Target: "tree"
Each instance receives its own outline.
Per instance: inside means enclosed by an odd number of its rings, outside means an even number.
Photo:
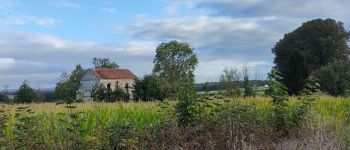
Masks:
[[[198,61],[196,55],[193,48],[191,48],[189,44],[185,43],[181,43],[177,41],[171,41],[167,43],[162,43],[158,46],[156,50],[156,54],[155,58],[153,62],[154,64],[153,73],[157,75],[162,78],[166,79],[168,82],[172,84],[173,97],[177,98],[182,95],[190,92],[195,93],[194,76],[194,72],[196,65],[197,67]]]
[[[241,77],[240,73],[236,70],[238,69],[231,69],[225,68],[222,73],[220,79],[220,84],[219,82],[220,90],[223,91],[226,96],[233,97],[239,97],[241,94],[240,89],[240,85],[239,81]]]
[[[350,38],[350,33],[345,30],[343,23],[330,19],[317,19],[303,23],[302,26],[292,32],[287,34],[278,42],[276,44],[272,51],[275,55],[274,63],[276,64],[276,68],[280,71],[284,79],[283,83],[287,86],[289,94],[298,94],[303,87],[307,78],[310,74],[321,66],[327,65],[335,60],[348,60],[349,48],[346,41]]]
[[[269,88],[265,91],[266,94],[272,97],[272,102],[273,106],[272,111],[272,120],[274,124],[274,126],[278,132],[278,133],[282,133],[284,137],[286,135],[288,130],[287,121],[287,117],[288,113],[286,111],[287,108],[288,94],[286,86],[282,83],[283,79],[280,72],[274,68],[273,68],[269,74],[268,75],[268,84]]]
[[[74,85],[69,79],[69,77],[67,73],[65,72],[63,72],[60,80],[56,85],[54,93],[54,97],[58,100],[61,100],[69,104],[74,102],[76,98],[76,91]]]
[[[348,61],[336,61],[322,67],[318,70],[313,73],[313,74],[319,81],[321,90],[328,93],[329,94],[335,96],[344,95],[348,95],[350,91],[350,62]]]
[[[146,75],[141,79],[137,79],[134,84],[133,86],[134,88],[133,92],[134,96],[134,99],[138,100],[149,101],[154,100],[158,100],[162,101],[167,98],[170,97],[171,89],[171,87],[167,80],[163,78],[159,77],[155,75]]]
[[[78,90],[80,85],[80,81],[82,77],[83,77],[85,72],[81,65],[79,64],[77,64],[75,68],[72,72],[69,78],[69,79],[72,83],[75,89]]]
[[[10,100],[6,94],[2,93],[0,93],[0,103],[9,103],[10,101]]]
[[[205,94],[209,94],[210,91],[209,82],[206,82],[203,84],[202,91],[204,91]]]
[[[108,58],[98,58],[94,57],[92,62],[96,69],[97,68],[108,68],[110,69],[119,68],[119,65],[113,61],[112,61]]]
[[[40,102],[44,102],[45,101],[45,97],[44,93],[39,90],[35,92],[35,101],[33,102],[39,103]]]
[[[246,66],[245,67],[244,65],[243,70],[242,72],[244,81],[243,80],[244,84],[244,97],[249,97],[254,96],[253,87],[253,86],[249,79],[249,75],[248,70]]]
[[[84,74],[84,70],[82,68],[80,64],[77,64],[75,68],[70,75],[66,72],[63,72],[60,78],[58,83],[56,85],[54,94],[56,99],[66,101],[64,102],[70,103],[74,102],[76,99],[78,90],[80,85],[80,81]]]
[[[36,95],[35,91],[31,88],[28,82],[29,81],[24,81],[17,92],[14,98],[14,101],[18,103],[31,103],[35,101]]]

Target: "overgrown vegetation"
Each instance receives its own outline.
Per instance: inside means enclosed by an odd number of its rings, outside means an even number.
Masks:
[[[133,92],[134,96],[134,99],[138,101],[147,101],[158,100],[162,101],[166,99],[171,97],[172,89],[170,83],[164,78],[160,77],[156,75],[146,75],[141,79],[136,79],[136,80],[133,86],[134,88]]]
[[[125,101],[125,102],[129,100],[130,96],[129,94],[125,92],[121,89],[116,87],[113,91],[110,87],[105,87],[102,83],[94,88],[93,89],[91,93],[92,98],[97,102],[110,102]]]
[[[345,99],[322,96],[315,99],[291,97],[283,106],[284,124],[289,128],[276,128],[274,116],[276,105],[272,103],[272,99],[263,97],[228,100],[206,100],[186,101],[191,104],[182,105],[188,108],[180,117],[177,109],[181,107],[174,102],[167,102],[159,103],[155,102],[119,103],[77,104],[71,109],[67,108],[68,105],[42,104],[18,105],[4,105],[2,113],[7,119],[1,118],[1,149],[134,149],[283,149],[289,149],[306,149],[306,147],[336,149],[347,149],[348,144],[345,137],[350,131],[346,128],[349,124],[347,117],[350,113],[350,101]],[[304,105],[304,100],[314,105]],[[277,131],[282,131],[289,134],[283,134]]]

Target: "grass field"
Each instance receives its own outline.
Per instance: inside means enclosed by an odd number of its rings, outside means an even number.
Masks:
[[[142,139],[149,136],[149,132],[163,124],[173,116],[163,114],[165,113],[162,102],[134,102],[124,103],[85,103],[72,104],[77,108],[69,109],[63,105],[57,105],[53,103],[10,105],[1,104],[0,139],[0,149],[16,149],[20,148],[29,149],[64,149],[68,147],[75,149],[103,149],[107,144],[109,149],[114,146],[119,146],[119,149],[142,149]],[[316,119],[320,126],[331,130],[332,134],[342,141],[346,146],[350,139],[350,128],[349,124],[350,110],[350,100],[343,98],[337,98],[326,96],[321,96],[313,104],[313,109],[309,113],[306,122],[314,122]],[[212,100],[208,103],[212,106],[202,109],[204,116],[210,118],[224,114],[223,112],[239,110],[239,115],[249,114],[249,119],[254,121],[257,126],[266,126],[264,129],[268,130],[271,125],[269,121],[272,108],[271,99],[267,97],[245,98],[222,100]],[[289,105],[290,115],[293,115],[295,107],[299,101],[294,97],[290,97]],[[167,108],[167,113],[172,112],[175,102],[171,102]],[[241,127],[242,130],[255,128],[255,124],[251,124]],[[250,134],[258,134],[249,130]],[[232,118],[238,116],[233,113]],[[244,109],[247,105],[250,109]],[[157,139],[158,137],[151,137]]]

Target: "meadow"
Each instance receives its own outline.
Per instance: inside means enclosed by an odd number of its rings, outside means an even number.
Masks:
[[[222,99],[213,97],[199,104],[193,111],[196,117],[195,125],[188,127],[183,127],[178,124],[174,108],[176,102],[156,102],[78,103],[70,105],[50,103],[32,104],[0,104],[0,149],[130,149],[348,149],[350,140],[350,99],[325,96],[319,96],[310,109],[300,125],[288,123],[288,136],[281,138],[274,128],[271,123],[272,108],[271,99],[267,97]],[[298,110],[298,99],[294,97],[289,97],[286,120],[292,122],[292,118]]]

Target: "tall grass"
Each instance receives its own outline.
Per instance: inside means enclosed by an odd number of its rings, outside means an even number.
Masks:
[[[75,104],[76,109],[70,110],[61,105],[57,105],[53,103],[31,104],[5,105],[1,108],[0,116],[6,116],[6,122],[0,124],[0,149],[120,149],[194,149],[198,148],[211,149],[233,149],[280,149],[279,146],[286,147],[289,143],[290,149],[301,149],[294,145],[301,145],[311,141],[315,146],[310,149],[325,145],[317,140],[329,140],[329,143],[333,143],[334,148],[346,149],[347,141],[350,141],[350,129],[349,125],[350,109],[350,99],[320,96],[315,102],[300,130],[296,130],[295,138],[278,140],[271,125],[271,114],[272,108],[271,99],[267,97],[227,99],[214,99],[197,109],[197,125],[193,127],[182,128],[177,125],[176,117],[172,116],[175,102],[170,102],[165,109],[164,103],[158,102],[80,103]],[[297,97],[290,97],[288,103],[288,111],[292,116],[295,111],[298,101]],[[23,141],[28,142],[23,145]]]

